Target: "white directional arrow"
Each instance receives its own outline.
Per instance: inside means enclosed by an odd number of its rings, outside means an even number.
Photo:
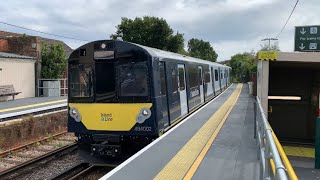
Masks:
[[[305,47],[302,42],[301,45],[299,47],[302,51]]]
[[[303,29],[299,32],[302,34],[305,34],[306,32],[304,28],[301,28]]]

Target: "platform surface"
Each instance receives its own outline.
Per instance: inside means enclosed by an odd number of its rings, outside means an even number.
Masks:
[[[27,110],[39,107],[44,107],[63,103],[67,103],[67,97],[65,96],[61,96],[63,97],[40,97],[26,98],[7,101],[1,101],[0,104],[0,115],[10,113],[19,112],[17,111]]]
[[[254,99],[249,95],[249,89],[247,84],[244,84],[239,98],[217,136],[214,142],[200,164],[192,178],[193,179],[244,179],[248,180],[253,179],[259,179],[259,163],[257,159],[257,147],[254,139],[253,124],[253,103]],[[147,146],[143,153],[138,153],[112,171],[100,179],[154,179],[181,150],[186,144],[226,101],[235,89],[236,85],[234,84],[223,93],[205,106],[193,114],[191,117],[184,121],[170,132],[151,146]]]

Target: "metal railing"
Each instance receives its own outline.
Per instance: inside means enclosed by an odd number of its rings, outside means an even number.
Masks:
[[[39,97],[46,96],[44,97],[51,96],[67,96],[68,94],[68,92],[67,79],[38,79],[37,96]]]
[[[281,145],[279,142],[267,120],[266,115],[263,109],[260,101],[258,97],[256,99],[257,101],[255,105],[255,137],[257,141],[259,148],[258,153],[258,157],[260,160],[260,179],[274,179],[285,180],[290,179],[294,180],[298,179],[286,155],[283,150]]]

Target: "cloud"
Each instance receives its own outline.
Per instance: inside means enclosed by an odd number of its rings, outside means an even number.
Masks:
[[[177,1],[165,0],[160,1],[154,0],[133,0],[129,1],[123,0],[110,0],[106,1],[102,0],[63,0],[51,1],[31,0],[27,3],[23,1],[12,0],[2,4],[0,8],[0,14],[2,21],[52,33],[68,36],[91,41],[99,39],[105,39],[116,30],[115,26],[119,24],[122,17],[134,18],[140,16],[150,15],[165,18],[174,30],[184,34],[186,42],[191,38],[200,38],[211,43],[219,55],[218,60],[223,60],[228,59],[236,53],[240,53],[245,51],[256,50],[260,49],[261,39],[268,37],[275,37],[280,31],[288,17],[295,3],[295,0],[214,0],[175,0]],[[302,25],[319,24],[320,10],[319,12],[320,0],[310,0],[308,1],[300,1],[294,13],[287,26],[279,37],[279,41],[280,49],[284,51],[293,51],[293,46],[294,26]],[[0,30],[10,31],[42,36],[50,38],[56,38],[7,26],[0,24]],[[68,39],[59,39],[64,41],[74,49],[86,42],[77,41]]]

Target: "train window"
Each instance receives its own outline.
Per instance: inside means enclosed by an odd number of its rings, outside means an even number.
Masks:
[[[161,95],[166,95],[166,86],[165,73],[164,64],[165,63],[161,62],[160,67],[160,76],[161,90]]]
[[[185,89],[185,80],[184,69],[182,68],[178,68],[179,70],[179,81],[180,91],[186,90]]]
[[[202,73],[202,69],[199,65],[198,69],[199,81],[200,85],[202,85],[203,81]]]
[[[73,97],[93,97],[93,78],[92,67],[90,66],[79,65],[75,65],[69,68],[71,69],[69,70],[70,74],[70,96]]]
[[[148,78],[147,76],[148,72],[147,63],[145,62],[130,62],[128,63],[120,64],[117,71],[118,73],[118,80],[119,80],[118,84],[120,84],[120,96],[148,96],[149,94],[148,83]]]
[[[215,69],[215,81],[218,81],[218,71],[219,70]]]
[[[96,90],[96,101],[99,102],[106,102],[107,99],[110,100],[115,96],[115,80],[114,67],[114,63],[112,62],[96,62],[95,64],[96,82],[95,80]]]
[[[205,81],[206,83],[210,83],[211,81],[209,72],[206,72],[205,75]]]
[[[196,80],[198,80],[197,76],[197,72],[195,68],[191,67],[189,69],[189,73],[190,87],[194,87],[198,86],[198,81]]]
[[[178,80],[176,70],[177,69],[173,67],[172,70],[172,84],[173,92],[177,92],[178,88]]]

